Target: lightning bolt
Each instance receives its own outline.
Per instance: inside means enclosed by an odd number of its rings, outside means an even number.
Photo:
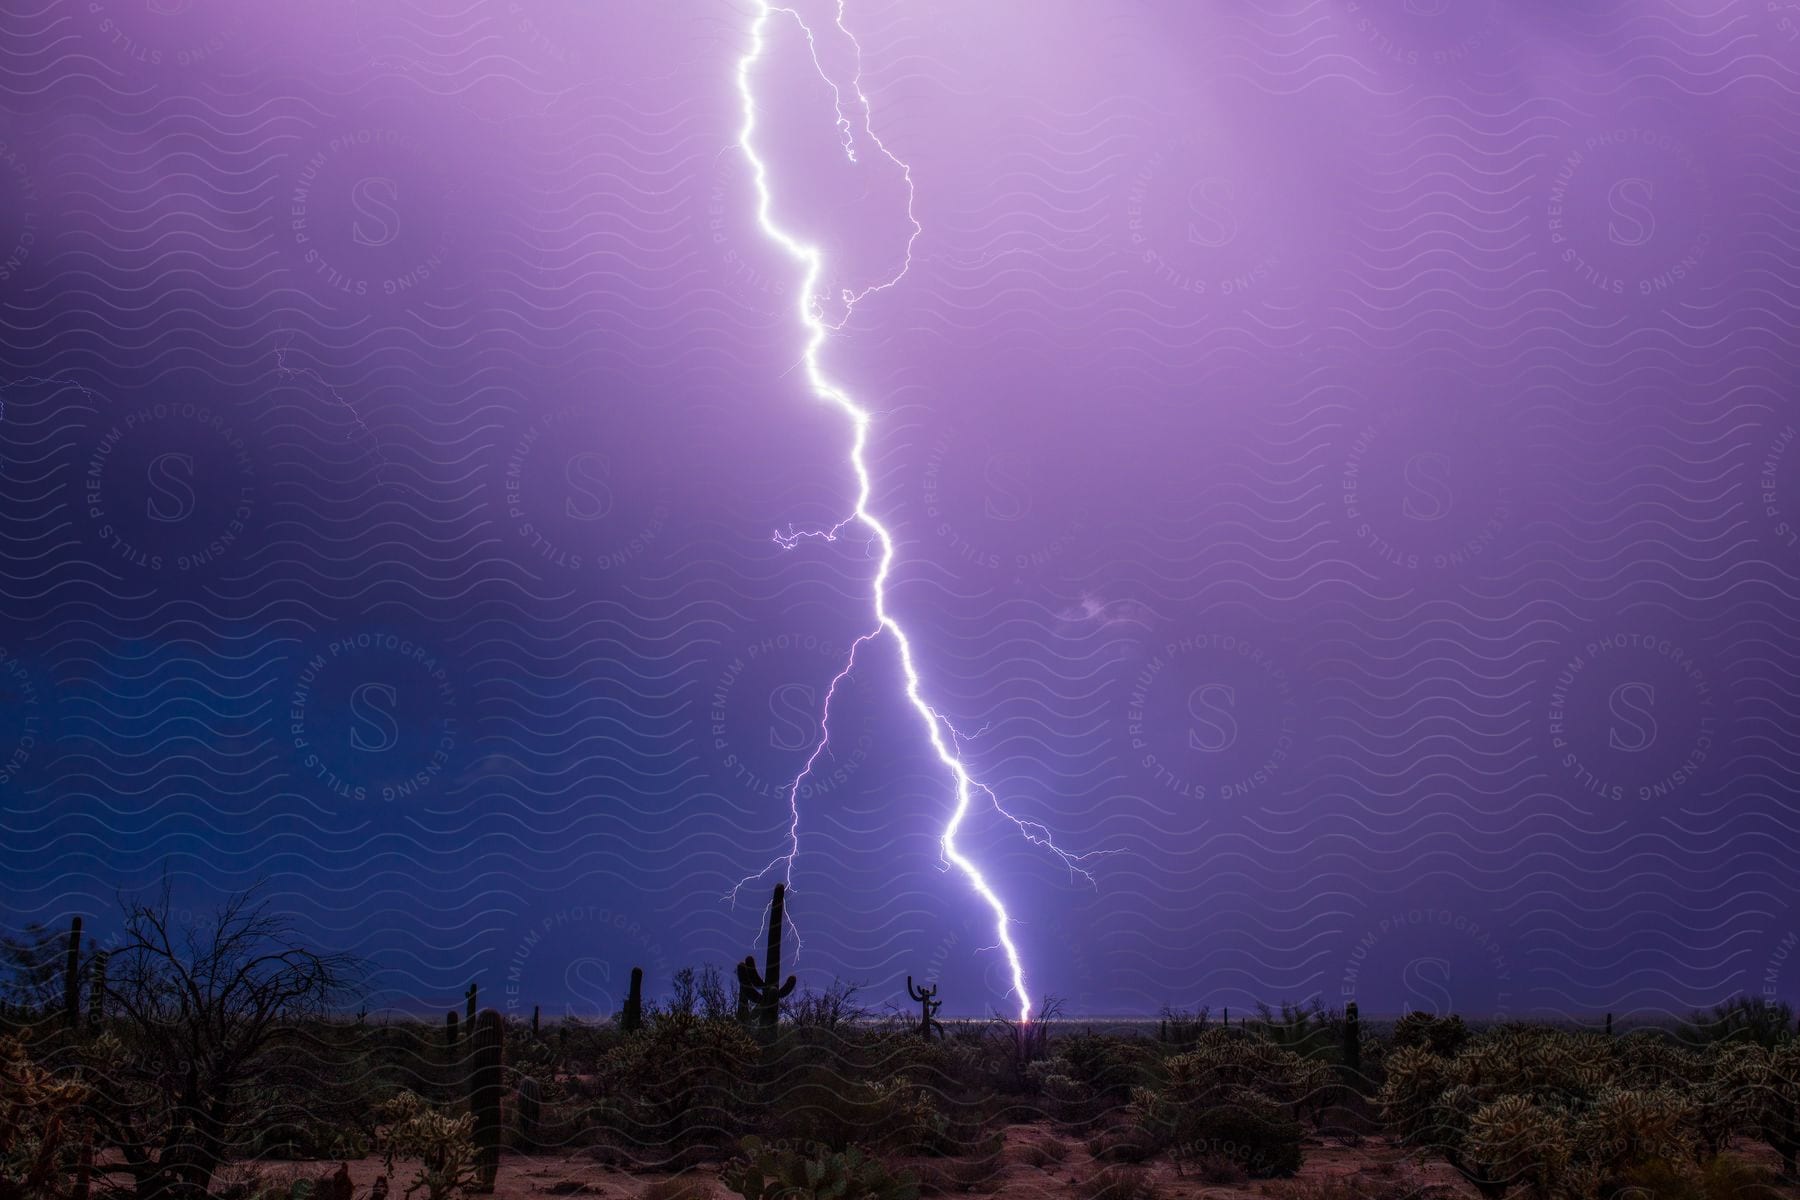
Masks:
[[[840,290],[845,315],[833,324],[815,297],[825,267],[822,250],[782,229],[771,216],[772,194],[767,167],[754,148],[757,104],[749,76],[766,49],[769,20],[779,15],[792,17],[806,37],[815,68],[832,92],[841,146],[849,162],[857,162],[855,127],[845,112],[844,94],[821,64],[814,33],[797,10],[765,0],[758,0],[747,53],[738,61],[737,86],[742,104],[742,125],[737,145],[750,166],[756,198],[756,218],[763,234],[804,269],[796,310],[807,337],[799,364],[814,395],[840,411],[852,432],[848,460],[858,485],[852,514],[826,530],[776,532],[775,541],[790,550],[809,537],[833,542],[848,526],[861,526],[880,549],[872,587],[875,627],[856,640],[822,701],[819,739],[787,792],[791,818],[787,852],[737,888],[781,865],[789,878],[799,846],[799,791],[830,742],[830,711],[838,687],[853,671],[859,649],[885,633],[895,643],[903,670],[905,697],[921,721],[935,755],[954,781],[955,805],[939,839],[943,861],[959,870],[993,915],[998,943],[1006,958],[1021,1025],[1030,1021],[1032,1007],[1023,964],[1010,932],[1013,922],[1000,896],[975,863],[958,848],[957,837],[979,792],[1031,842],[1056,854],[1072,872],[1093,881],[1080,864],[1086,858],[1060,850],[1042,825],[1018,819],[1002,808],[993,792],[975,780],[961,758],[961,734],[926,701],[910,638],[888,607],[886,588],[895,560],[895,545],[889,530],[869,508],[873,484],[866,459],[872,414],[825,376],[818,357],[829,335],[842,327],[863,298],[896,285],[910,270],[912,248],[923,229],[913,212],[914,186],[910,167],[893,155],[872,131],[868,98],[861,89],[861,48],[844,24],[844,0],[836,2],[836,26],[855,53],[855,74],[849,85],[860,108],[863,128],[876,150],[901,170],[907,189],[907,215],[912,227],[903,265],[893,277],[857,292]]]

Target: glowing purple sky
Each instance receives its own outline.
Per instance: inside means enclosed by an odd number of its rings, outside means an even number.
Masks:
[[[967,834],[1013,908],[1032,983],[1085,1014],[1301,999],[1514,1014],[1675,1010],[1742,990],[1800,999],[1794,872],[1800,450],[1794,449],[1800,10],[1782,0],[1541,3],[850,0],[876,132],[913,171],[920,233],[905,281],[860,303],[822,359],[874,415],[873,497],[900,549],[891,596],[978,778],[1072,849],[1100,852],[1092,888],[989,812]],[[515,1006],[609,1007],[627,970],[739,959],[756,938],[756,904],[720,898],[785,846],[785,785],[811,746],[818,695],[868,621],[872,559],[856,539],[779,549],[770,531],[834,525],[854,498],[842,422],[806,392],[790,267],[755,227],[734,84],[754,5],[503,0],[476,5],[47,0],[0,17],[1,510],[0,903],[12,924],[82,911],[103,934],[113,893],[171,872],[199,899],[263,875],[324,938],[370,955],[380,1004],[442,1008],[474,976]],[[882,1002],[906,975],[942,978],[947,1015],[1001,1007],[1007,984],[986,916],[936,850],[950,795],[879,643],[845,685],[829,765],[806,792],[792,900],[803,980],[858,979]],[[844,162],[826,85],[789,25],[759,92],[783,217],[826,249],[836,287],[890,278],[912,232],[892,164]]]

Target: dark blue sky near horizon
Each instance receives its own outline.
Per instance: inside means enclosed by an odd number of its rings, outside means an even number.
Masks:
[[[1435,0],[1105,0],[1077,5],[847,0],[841,39],[830,2],[799,5],[819,39],[777,14],[753,84],[778,218],[825,249],[831,291],[874,287],[825,348],[822,366],[872,412],[872,500],[899,548],[889,592],[934,704],[998,806],[1052,835],[1091,880],[978,803],[960,841],[1007,902],[1032,991],[1084,1016],[1293,1000],[1520,1017],[1680,1012],[1742,992],[1799,1002],[1800,358],[1800,8],[1778,0],[1648,0],[1452,5]],[[659,993],[675,970],[751,953],[790,823],[784,789],[812,748],[823,691],[872,622],[872,545],[854,531],[783,550],[775,531],[834,526],[855,500],[845,422],[806,391],[794,269],[757,230],[736,86],[756,3],[517,0],[280,5],[228,0],[35,0],[0,25],[0,925],[84,918],[104,943],[118,896],[169,881],[194,908],[259,880],[309,937],[367,959],[371,1008],[435,1013],[474,980],[504,1010],[611,1012],[633,965]],[[802,795],[790,904],[802,982],[857,981],[873,1005],[903,1004],[906,975],[939,979],[947,1015],[1013,1010],[990,915],[937,846],[953,793],[910,711],[891,636],[865,645],[833,705],[831,749]]]

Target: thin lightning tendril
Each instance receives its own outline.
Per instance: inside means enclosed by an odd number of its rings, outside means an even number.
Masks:
[[[805,35],[815,68],[832,91],[842,149],[851,163],[857,162],[855,129],[844,110],[844,95],[821,64],[813,31],[795,9],[759,0],[748,52],[738,61],[737,82],[743,117],[738,144],[751,169],[756,196],[756,215],[762,233],[805,269],[796,307],[807,336],[801,362],[813,394],[842,411],[854,433],[848,459],[858,484],[853,514],[826,530],[776,532],[775,541],[788,550],[810,537],[834,542],[849,525],[861,525],[880,549],[871,591],[877,626],[854,641],[843,667],[832,680],[821,707],[820,738],[788,791],[790,819],[788,852],[734,888],[731,895],[780,865],[789,880],[798,851],[799,791],[830,742],[829,719],[837,688],[853,671],[858,649],[885,632],[895,641],[905,680],[905,696],[923,723],[934,753],[954,779],[956,803],[939,839],[945,862],[956,867],[994,914],[998,943],[1006,958],[1021,1024],[1029,1022],[1032,1009],[1023,964],[1009,930],[1013,922],[1001,899],[974,862],[960,852],[956,840],[978,791],[1033,844],[1054,852],[1072,872],[1093,881],[1080,864],[1085,857],[1058,849],[1045,826],[1011,816],[991,790],[974,779],[960,757],[962,735],[924,699],[910,639],[888,608],[886,586],[896,555],[890,530],[868,509],[873,486],[865,455],[870,435],[871,413],[823,375],[818,356],[829,334],[841,328],[862,298],[896,285],[910,270],[912,248],[923,229],[913,213],[914,188],[910,167],[892,154],[864,121],[865,132],[876,149],[902,171],[907,190],[907,215],[912,227],[902,267],[893,277],[856,293],[840,291],[845,315],[832,324],[815,298],[825,264],[821,249],[786,232],[771,218],[772,196],[767,167],[754,148],[757,106],[749,72],[765,52],[767,22],[777,14],[791,16]],[[855,52],[855,74],[850,85],[866,119],[870,102],[861,87],[861,48],[844,24],[844,0],[837,0],[836,25]]]

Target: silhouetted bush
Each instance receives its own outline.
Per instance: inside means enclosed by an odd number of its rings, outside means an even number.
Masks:
[[[726,1186],[746,1200],[873,1200],[917,1200],[919,1190],[916,1178],[909,1172],[891,1173],[885,1165],[854,1147],[839,1152],[820,1147],[800,1147],[764,1143],[760,1138],[748,1137],[742,1140],[740,1154],[728,1164],[721,1177]]]
[[[1469,1030],[1459,1015],[1440,1017],[1424,1012],[1413,1012],[1401,1018],[1396,1024],[1390,1042],[1394,1049],[1421,1047],[1441,1057],[1456,1054],[1469,1039]]]

